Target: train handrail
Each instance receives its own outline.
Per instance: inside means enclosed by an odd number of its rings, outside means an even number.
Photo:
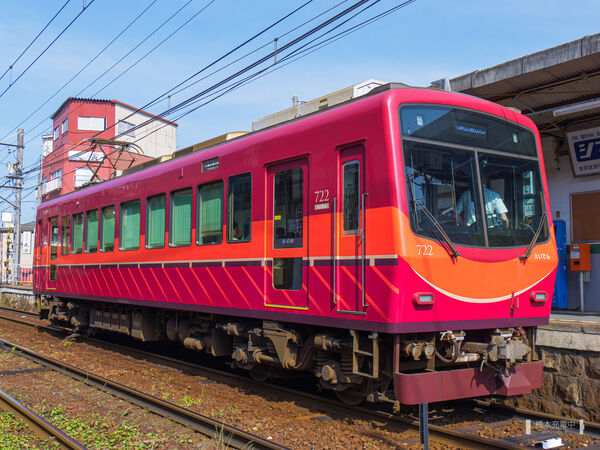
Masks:
[[[367,307],[365,289],[365,270],[366,248],[365,218],[365,199],[368,195],[368,193],[361,193],[361,227],[359,231],[359,235],[361,239],[361,280],[361,300],[363,308]]]
[[[336,258],[337,252],[336,254],[337,248],[337,197],[333,197],[333,261],[332,266],[333,270],[332,279],[333,304],[335,305],[337,304],[336,291]]]

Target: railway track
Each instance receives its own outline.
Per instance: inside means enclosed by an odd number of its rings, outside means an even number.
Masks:
[[[167,356],[95,338],[80,336],[78,337],[89,342],[111,347],[122,352],[133,353],[146,358],[152,358],[182,368],[194,370],[199,375],[204,375],[225,383],[242,384],[259,391],[280,394],[291,400],[307,402],[313,405],[317,408],[342,417],[353,416],[360,419],[385,425],[391,431],[411,429],[418,432],[419,422],[416,418],[402,417],[383,410],[379,410],[357,406],[353,407],[342,405],[339,401],[277,385],[269,384],[268,387],[245,376],[208,367]],[[468,448],[489,448],[510,449],[521,448],[516,444],[508,441],[496,440],[476,435],[472,433],[430,424],[429,433],[431,440],[453,446]],[[531,418],[564,421],[564,417],[520,409],[512,413]],[[68,333],[68,330],[50,326],[43,326],[17,318],[0,315],[0,318],[28,326],[36,326],[50,331]],[[474,405],[484,407],[490,412],[503,409],[503,405],[497,405],[491,402],[474,401]],[[586,429],[600,432],[600,424],[585,421]],[[504,408],[504,414],[511,408]]]
[[[19,310],[11,308],[0,306],[0,311],[2,311],[14,313],[37,318],[39,314],[26,311]]]
[[[49,357],[9,341],[0,338],[0,346],[4,347],[17,352],[26,358],[38,364],[69,376],[82,382],[135,404],[159,415],[170,419],[177,423],[190,428],[212,439],[223,439],[223,436],[230,447],[240,449],[252,448],[257,449],[280,450],[286,448],[277,444],[211,418],[129,387],[55,359]]]
[[[0,410],[11,412],[24,422],[28,424],[33,433],[43,440],[52,438],[56,440],[59,449],[78,450],[86,449],[86,447],[70,437],[61,430],[51,424],[3,391],[0,391]]]

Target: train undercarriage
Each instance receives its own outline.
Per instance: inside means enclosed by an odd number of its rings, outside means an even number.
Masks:
[[[445,396],[470,397],[490,393],[501,385],[496,379],[507,380],[517,370],[538,359],[535,350],[535,328],[512,328],[403,334],[380,334],[373,332],[308,326],[299,324],[139,307],[43,296],[38,298],[40,317],[83,334],[99,330],[106,330],[127,335],[143,341],[171,341],[192,350],[206,352],[215,357],[229,358],[231,366],[247,370],[257,380],[289,376],[301,372],[314,374],[321,389],[332,390],[345,404],[359,404],[363,402],[406,402],[399,396],[397,383],[411,383],[416,380],[415,386],[430,390],[430,376],[462,374],[462,378],[445,378],[450,382],[473,383],[466,378],[486,373],[488,380],[492,377],[491,390],[466,392],[451,393]],[[537,386],[534,381],[531,386],[522,386],[516,391],[501,391],[512,395]],[[535,366],[533,379],[537,377],[538,366]],[[405,389],[414,390],[413,385],[406,385]],[[410,398],[419,398],[418,394],[410,394]]]

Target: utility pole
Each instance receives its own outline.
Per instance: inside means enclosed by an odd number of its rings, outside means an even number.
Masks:
[[[17,141],[17,145],[0,142],[0,146],[17,147],[17,159],[16,164],[9,164],[9,174],[6,178],[10,180],[16,180],[12,188],[15,192],[15,204],[0,195],[0,200],[12,205],[15,211],[14,226],[13,231],[15,234],[13,244],[13,254],[11,271],[13,276],[13,283],[20,279],[18,272],[20,269],[20,249],[21,237],[20,233],[21,203],[21,197],[23,180],[22,165],[24,142],[24,129],[18,129]],[[11,185],[1,186],[11,188]],[[9,253],[7,250],[7,258]]]
[[[14,240],[15,254],[14,258],[13,283],[17,283],[20,278],[21,246],[21,203],[23,179],[22,168],[24,141],[24,130],[21,128],[18,129],[17,144],[17,159],[15,169],[15,183],[16,187],[15,196],[15,236]]]

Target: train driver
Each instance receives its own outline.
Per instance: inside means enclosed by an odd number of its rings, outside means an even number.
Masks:
[[[483,188],[486,220],[488,228],[494,228],[503,225],[508,229],[509,223],[507,214],[508,210],[505,205],[501,196],[496,192],[487,187],[489,177],[483,175]],[[476,222],[474,203],[471,197],[471,190],[469,189],[462,194],[457,204],[456,213],[462,217],[462,223],[469,227]]]

